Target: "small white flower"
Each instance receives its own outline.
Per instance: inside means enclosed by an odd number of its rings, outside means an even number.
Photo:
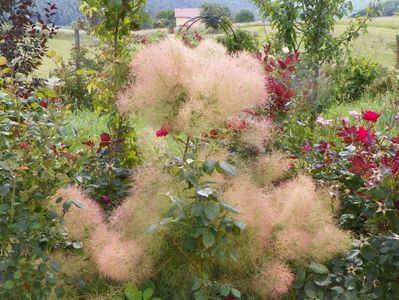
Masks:
[[[288,54],[289,52],[290,54],[290,51],[288,47],[286,47],[282,48],[282,50],[283,52]]]

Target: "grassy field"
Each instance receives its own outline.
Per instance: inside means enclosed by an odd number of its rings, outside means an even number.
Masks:
[[[370,23],[368,32],[357,39],[353,44],[354,53],[360,55],[368,55],[385,67],[395,66],[396,57],[395,56],[395,37],[399,32],[399,17],[383,17],[375,19]],[[70,51],[74,45],[74,40],[73,31],[69,29],[61,29],[57,37],[49,42],[49,49],[56,51],[58,55],[63,57],[66,62],[70,57]],[[261,40],[265,38],[266,33],[272,32],[270,26],[265,26],[260,22],[244,24],[236,24],[235,28],[243,28],[249,31],[258,33]],[[50,72],[57,66],[49,59],[45,57],[42,67],[35,73],[41,77],[48,77]],[[81,45],[84,47],[94,48],[97,43],[95,39],[81,32]],[[338,22],[335,33],[338,35],[344,31],[349,22],[348,18]],[[144,36],[156,33],[159,30],[145,30],[138,33]]]
[[[369,25],[368,32],[357,39],[353,44],[354,53],[359,55],[366,56],[368,55],[385,67],[395,66],[396,57],[395,56],[395,52],[396,34],[399,34],[399,17],[383,17],[372,20]],[[250,24],[237,26],[252,32],[257,32],[262,40],[266,34],[272,31],[271,27],[258,23],[252,23]],[[338,35],[344,31],[349,23],[349,19],[345,19],[339,21],[336,27],[335,34]]]
[[[373,19],[370,24],[370,27],[381,28],[399,30],[399,16],[395,16],[391,17],[381,17]],[[343,19],[338,21],[338,25],[348,25],[350,21],[350,19]]]
[[[67,29],[61,29],[55,38],[49,41],[48,46],[49,50],[53,50],[56,51],[57,55],[63,57],[64,61],[69,61],[71,49],[74,47],[74,35],[73,30]],[[46,78],[56,67],[56,65],[53,61],[46,57],[43,61],[42,65],[36,73],[36,75]],[[81,42],[82,47],[91,47],[96,46],[96,40],[92,37],[87,35],[82,31],[80,36]]]

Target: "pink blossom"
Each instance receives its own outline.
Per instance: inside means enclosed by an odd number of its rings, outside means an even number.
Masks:
[[[351,111],[350,110],[349,115],[357,120],[360,120],[361,116],[361,113],[356,111]]]

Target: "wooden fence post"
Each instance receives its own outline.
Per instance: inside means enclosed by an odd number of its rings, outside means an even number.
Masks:
[[[79,56],[80,48],[80,31],[78,27],[74,29],[75,45],[74,45],[76,56],[76,63],[75,61],[76,66],[76,70],[80,69],[80,54]]]
[[[78,49],[76,50],[80,49],[80,32],[79,28],[75,28],[74,30],[75,44],[75,49]]]

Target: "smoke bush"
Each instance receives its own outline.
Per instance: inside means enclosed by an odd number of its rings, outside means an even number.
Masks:
[[[139,267],[141,259],[143,254],[141,246],[134,240],[126,240],[121,235],[114,231],[109,230],[107,226],[101,224],[91,236],[89,242],[88,247],[91,257],[95,264],[100,274],[106,277],[119,281],[127,281],[138,282],[142,280],[148,275],[147,270]]]
[[[96,227],[103,223],[103,216],[101,208],[96,202],[91,199],[79,189],[75,187],[67,187],[69,188],[60,189],[49,203],[50,209],[54,209],[60,216],[63,215],[63,203],[68,200],[79,201],[83,206],[83,208],[79,208],[73,205],[70,208],[65,214],[63,218],[64,225],[67,227],[70,238],[74,240],[85,240]],[[55,202],[60,196],[64,200],[59,203]]]
[[[264,79],[265,75],[262,67],[258,60],[245,53],[235,56],[228,55],[223,47],[211,41],[202,42],[198,47],[192,49],[184,46],[181,42],[169,39],[153,45],[148,46],[138,53],[131,66],[131,73],[134,84],[126,89],[119,97],[119,108],[125,112],[136,112],[141,114],[148,122],[157,127],[166,122],[170,124],[173,130],[195,133],[201,132],[217,126],[231,116],[237,114],[244,109],[264,102],[266,98]]]
[[[283,263],[276,261],[264,265],[261,272],[257,275],[254,281],[254,284],[257,288],[260,295],[265,299],[274,299],[288,292],[292,285],[294,281],[295,277],[289,266]]]
[[[243,289],[248,289],[245,285],[250,286],[252,290],[262,297],[276,298],[287,292],[290,288],[294,277],[287,263],[304,264],[310,261],[324,262],[349,249],[350,245],[350,235],[334,225],[333,215],[325,192],[317,190],[315,185],[309,177],[299,176],[274,189],[261,190],[255,182],[253,176],[243,173],[230,184],[224,193],[223,198],[230,203],[237,205],[241,213],[241,218],[248,226],[250,240],[244,240],[241,246],[240,253],[246,263],[250,262],[254,263],[253,268],[256,274],[252,282],[242,282],[241,278],[236,278]],[[271,157],[263,157],[255,168],[262,168],[270,162]],[[252,268],[238,264],[236,272],[233,266],[230,271],[239,273],[238,268]],[[272,155],[276,161],[283,159],[281,153]],[[248,243],[251,243],[251,251],[248,250]]]
[[[284,153],[276,151],[264,156],[260,157],[253,171],[253,178],[256,183],[261,187],[269,186],[277,182],[283,178],[289,169],[290,165],[290,161],[289,160]]]

